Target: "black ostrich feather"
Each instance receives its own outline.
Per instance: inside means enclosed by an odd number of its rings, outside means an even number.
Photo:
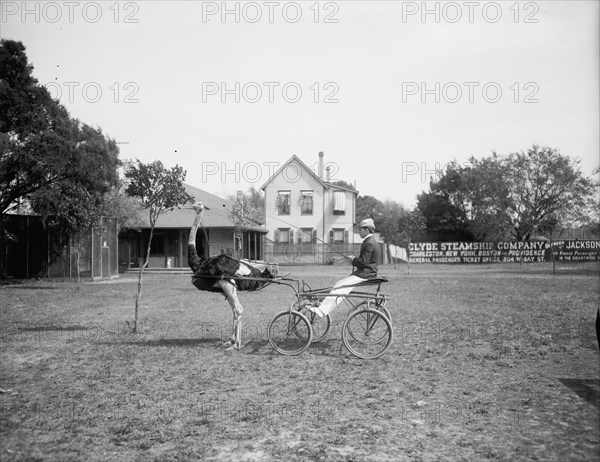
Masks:
[[[251,278],[273,279],[274,277],[267,268],[262,272],[248,264],[239,260],[223,254],[205,259],[201,259],[196,252],[195,246],[189,244],[188,249],[188,262],[193,272],[192,281],[193,285],[200,290],[216,292],[222,292],[219,286],[214,287],[218,279],[242,278],[246,277]],[[239,291],[254,291],[262,288],[269,284],[269,281],[259,281],[239,279],[230,279],[236,286]]]

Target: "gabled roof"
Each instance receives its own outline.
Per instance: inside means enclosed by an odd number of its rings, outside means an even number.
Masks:
[[[230,214],[233,205],[230,200],[223,199],[217,196],[184,183],[184,186],[187,193],[194,198],[194,202],[199,201],[210,209],[203,212],[202,222],[203,226],[207,228],[223,227],[228,228],[233,228],[234,224]],[[168,211],[159,216],[155,227],[175,229],[182,228],[190,228],[196,215],[195,210],[188,208],[191,204],[178,209]],[[150,228],[148,213],[144,211],[140,218],[143,224],[139,228]],[[266,228],[258,226],[253,227],[246,227],[245,229],[264,232],[267,232]]]
[[[329,189],[330,185],[325,182],[318,177],[304,162],[295,155],[291,155],[293,156],[279,168],[267,181],[260,189],[264,190],[268,184],[272,182],[289,164],[295,161],[303,168],[308,171],[312,178],[319,182],[325,189]]]
[[[351,188],[324,181],[317,176],[302,160],[295,155],[291,155],[293,156],[277,170],[267,181],[260,189],[264,190],[268,184],[272,182],[276,176],[277,176],[291,163],[295,161],[303,168],[308,171],[312,178],[320,183],[326,190],[331,188],[336,189],[343,190],[357,194],[360,192],[355,189]]]
[[[330,186],[331,188],[336,189],[344,190],[350,192],[357,194],[359,194],[359,191],[353,188],[351,188],[346,186],[338,185],[333,183],[327,182],[326,184]]]

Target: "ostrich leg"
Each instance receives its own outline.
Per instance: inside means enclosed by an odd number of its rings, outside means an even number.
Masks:
[[[226,297],[233,311],[233,324],[232,335],[229,341],[224,343],[228,350],[241,348],[241,337],[242,323],[241,316],[243,311],[243,307],[240,302],[237,296],[237,290],[235,286],[229,282],[224,280],[217,281],[218,282]]]

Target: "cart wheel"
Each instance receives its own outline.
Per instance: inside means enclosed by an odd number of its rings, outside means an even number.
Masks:
[[[373,359],[379,357],[388,349],[392,342],[393,338],[393,329],[390,321],[382,312],[371,309],[365,309],[352,312],[345,321],[342,330],[342,339],[347,349],[354,355],[360,358],[367,359]]]
[[[296,311],[285,311],[275,316],[268,328],[268,338],[271,345],[278,353],[285,355],[298,355],[304,352],[309,346],[312,340],[312,330],[309,322],[305,316]]]
[[[387,318],[391,323],[391,314],[387,308],[386,306],[386,302],[385,301],[381,301],[377,303],[373,304],[370,305],[367,301],[363,301],[356,306],[355,310],[375,309],[376,310],[381,311]]]

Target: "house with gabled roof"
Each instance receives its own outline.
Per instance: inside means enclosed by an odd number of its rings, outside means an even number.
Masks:
[[[239,258],[245,258],[251,260],[263,260],[263,239],[267,232],[266,228],[261,226],[244,226],[242,230],[236,226],[232,216],[233,204],[229,201],[184,183],[185,190],[194,200],[203,202],[209,209],[203,213],[202,228],[197,232],[196,245],[198,253],[207,257],[224,253]],[[150,253],[149,268],[187,268],[187,247],[190,228],[196,215],[194,210],[188,206],[166,212],[159,217],[154,230]],[[140,216],[141,225],[136,229],[128,229],[119,235],[119,261],[121,269],[140,268],[145,258],[150,232],[149,216],[143,212]]]
[[[261,188],[265,195],[265,217],[268,239],[276,244],[315,244],[320,241],[330,244],[355,244],[354,240],[353,225],[355,221],[355,206],[358,193],[354,188],[335,184],[331,181],[329,170],[324,167],[324,155],[321,151],[316,173],[301,160],[295,154],[277,170]]]

